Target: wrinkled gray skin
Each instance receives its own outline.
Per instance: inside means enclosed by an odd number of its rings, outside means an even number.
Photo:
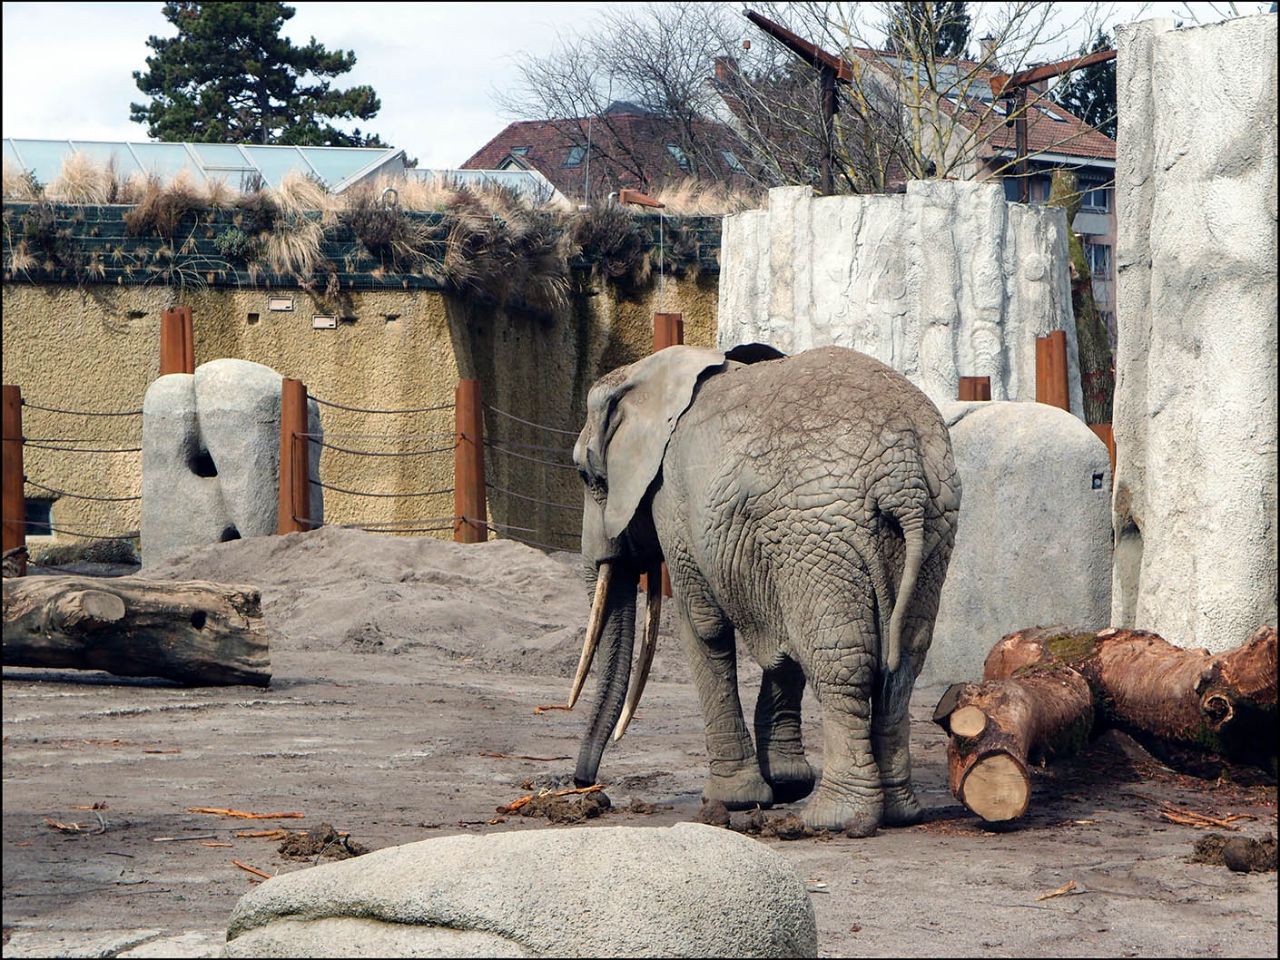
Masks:
[[[666,559],[679,626],[702,705],[711,767],[703,796],[737,810],[812,797],[803,812],[807,826],[866,836],[879,826],[915,822],[922,812],[910,783],[908,703],[926,655],[955,533],[961,493],[947,430],[935,406],[900,374],[866,355],[835,346],[745,366],[710,350],[674,346],[600,378],[588,395],[588,418],[573,453],[586,485],[582,543],[589,573],[608,560],[614,568],[596,666],[600,689],[574,775],[580,786],[595,782],[603,750],[622,709],[631,667],[637,576]],[[800,708],[806,678],[822,704],[825,764],[818,788],[801,742]],[[738,698],[734,630],[764,670],[751,739]]]

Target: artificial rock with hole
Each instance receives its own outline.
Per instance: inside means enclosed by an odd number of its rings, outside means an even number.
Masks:
[[[808,893],[788,861],[760,843],[722,829],[684,822],[670,828],[617,827],[534,831],[440,838],[385,849],[354,859],[274,877],[240,899],[229,922],[227,952],[229,957],[350,956],[705,956],[816,957],[816,921]]]
[[[278,515],[281,375],[264,365],[237,359],[219,359],[200,365],[194,374],[170,374],[154,380],[145,394],[143,413],[143,492],[141,529],[143,562],[150,566],[184,549],[236,538],[275,534]],[[311,519],[323,519],[322,488],[312,485]],[[308,402],[308,433],[321,433],[319,412],[315,401]],[[310,475],[318,478],[319,446],[311,444]]]
[[[963,489],[955,546],[941,595],[932,643],[921,678],[922,683],[957,682],[979,676],[993,640],[1032,623],[1077,623],[1099,629],[1109,624],[1111,579],[1110,464],[1107,448],[1078,418],[1047,404],[988,401],[941,403]]]

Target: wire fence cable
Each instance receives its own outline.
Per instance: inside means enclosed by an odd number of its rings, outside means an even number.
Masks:
[[[86,416],[137,416],[143,413],[142,409],[122,411],[85,411],[64,409],[36,404],[24,398],[21,406],[43,411],[69,415]]]
[[[322,399],[313,395],[308,395],[308,399],[313,400],[317,403],[326,406],[347,411],[374,414],[400,414],[430,412],[434,412],[453,409],[454,404],[444,404],[433,406],[414,408],[390,409],[360,408]]]
[[[143,499],[140,495],[120,497],[113,497],[86,495],[63,490],[42,484],[24,476],[24,483],[60,496],[65,496],[80,499],[97,501],[112,502],[137,501]]]
[[[521,418],[512,414],[486,404],[486,409],[498,415],[520,423],[546,431],[567,436],[575,437],[579,436],[580,431],[565,430],[548,426]]]

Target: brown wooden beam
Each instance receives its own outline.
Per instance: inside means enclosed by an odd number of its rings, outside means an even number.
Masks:
[[[455,396],[455,471],[454,486],[455,498],[454,541],[462,543],[485,542],[488,538],[483,437],[483,411],[480,380],[459,379]]]
[[[751,22],[768,35],[779,42],[812,66],[833,71],[835,81],[851,84],[854,79],[854,70],[850,63],[828,53],[817,46],[805,40],[778,24],[748,9],[744,14]]]
[[[990,85],[994,96],[999,97],[1009,88],[1023,88],[1037,82],[1110,60],[1116,58],[1116,50],[1108,49],[1039,66],[1010,75],[1006,74],[997,74],[990,79]]]
[[[0,485],[0,498],[2,502],[3,552],[7,554],[10,550],[25,546],[25,499],[21,408],[22,404],[20,388],[14,385],[3,385],[2,400],[2,444],[2,481]],[[20,577],[26,574],[26,555],[21,551],[12,558]]]

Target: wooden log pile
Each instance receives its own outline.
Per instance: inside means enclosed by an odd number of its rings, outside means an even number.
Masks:
[[[199,581],[167,582],[131,577],[105,578],[66,576],[43,576],[3,579],[3,665],[103,670],[122,676],[162,677],[193,685],[269,685],[270,679],[268,640],[261,613],[258,589]]]
[[[1147,631],[1111,628],[1099,632],[1038,627],[1009,634],[998,642],[986,659],[982,683],[953,684],[940,701],[933,717],[950,735],[948,755],[950,790],[964,805],[987,821],[1015,820],[1028,809],[1031,791],[1028,764],[1076,753],[1094,735],[1110,727],[1125,731],[1167,762],[1196,773],[1221,768],[1221,761],[1255,765],[1275,775],[1277,748],[1277,629],[1263,626],[1243,644],[1222,654],[1178,647]]]

